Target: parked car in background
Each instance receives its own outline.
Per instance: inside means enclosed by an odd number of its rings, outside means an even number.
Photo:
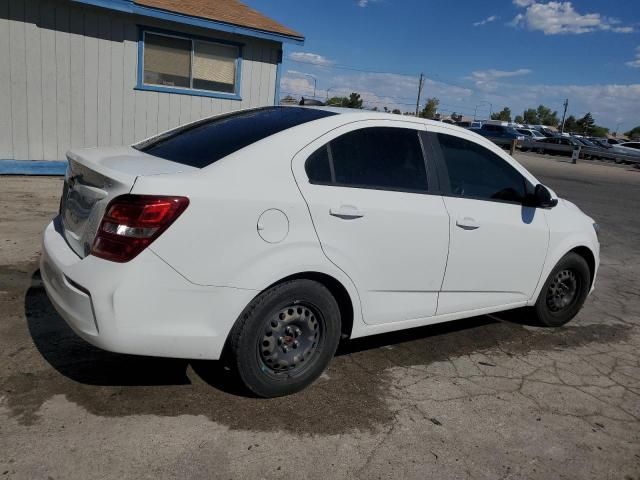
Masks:
[[[559,135],[559,132],[547,126],[543,125],[528,125],[528,128],[533,129],[539,132],[546,137],[554,137]]]
[[[539,153],[545,153],[553,155],[557,154],[571,156],[574,148],[581,144],[575,139],[571,137],[558,136],[556,137],[548,137],[541,139],[537,139],[532,143],[525,146]]]
[[[114,352],[167,357],[222,360],[254,394],[269,398],[299,391],[318,378],[330,362],[342,337],[354,338],[524,307],[537,323],[558,328],[575,317],[593,288],[599,263],[599,244],[595,222],[572,203],[559,198],[505,152],[472,131],[428,120],[357,110],[298,107],[268,107],[207,118],[164,133],[133,146],[71,150],[59,214],[45,230],[40,269],[45,289],[55,308],[79,336],[99,347]]]
[[[616,163],[627,163],[634,164],[640,163],[640,150],[619,145],[614,145],[607,142],[606,139],[596,138],[589,138],[590,141],[603,148],[602,154],[601,158],[613,160]]]
[[[505,147],[510,146],[513,140],[520,142],[524,140],[525,136],[517,131],[516,129],[510,126],[489,123],[485,123],[479,128],[474,128],[472,131],[487,138],[500,146]]]
[[[638,150],[640,150],[640,142],[636,141],[632,141],[628,142],[624,142],[619,145],[623,147],[632,148]]]
[[[602,144],[597,143],[585,137],[578,137],[574,136],[573,138],[581,145],[581,152],[580,157],[589,160],[615,160],[615,155],[612,151],[611,145],[606,143]]]
[[[518,132],[526,137],[533,139],[538,139],[545,138],[545,135],[542,134],[538,131],[533,129],[521,128],[516,128],[517,132]]]

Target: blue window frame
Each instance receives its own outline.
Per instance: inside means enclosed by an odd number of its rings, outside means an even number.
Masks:
[[[234,42],[139,26],[138,57],[138,74],[136,89],[142,90],[229,99],[234,100],[241,100],[240,89],[241,85],[242,53],[243,44]]]

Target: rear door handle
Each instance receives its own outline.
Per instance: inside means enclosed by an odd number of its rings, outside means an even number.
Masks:
[[[357,219],[363,217],[364,213],[362,212],[356,207],[352,205],[342,205],[337,208],[331,208],[329,212],[333,216],[343,219]]]
[[[463,217],[465,218],[460,218],[456,220],[456,225],[461,228],[467,230],[474,230],[479,228],[480,224],[474,219],[470,217]]]

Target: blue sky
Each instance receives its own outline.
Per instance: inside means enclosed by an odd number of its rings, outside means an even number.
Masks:
[[[494,111],[508,105],[514,114],[542,103],[560,112],[565,97],[569,99],[569,113],[580,117],[590,110],[598,123],[613,129],[625,130],[640,124],[640,0],[577,0],[573,2],[536,0],[357,0],[245,0],[249,5],[306,35],[305,46],[285,45],[281,91],[312,96],[315,77],[317,96],[324,98],[329,87],[330,95],[360,92],[370,106],[398,108],[404,111],[414,109],[418,73],[423,72],[427,78],[423,97],[438,96],[443,113],[452,111],[472,115],[477,108],[479,117],[487,116],[490,102]],[[367,70],[362,72],[340,67]]]

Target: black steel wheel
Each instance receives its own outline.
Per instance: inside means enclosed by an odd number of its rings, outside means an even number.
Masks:
[[[247,306],[234,326],[230,335],[227,348],[228,364],[234,368],[243,384],[253,393],[262,397],[275,397],[294,393],[306,387],[320,376],[329,363],[337,348],[340,337],[340,311],[335,299],[326,287],[316,281],[301,279],[282,283],[262,292]]]
[[[258,349],[261,362],[266,369],[277,375],[286,372],[294,373],[311,364],[319,348],[319,343],[323,337],[325,326],[324,318],[317,308],[313,305],[300,302],[286,306],[274,315],[267,322]]]
[[[581,280],[574,270],[569,269],[565,269],[558,272],[553,278],[547,289],[546,296],[546,303],[550,311],[556,313],[571,307],[577,298],[577,294],[579,290]]]
[[[556,327],[566,324],[578,313],[587,297],[591,283],[591,274],[586,260],[578,254],[571,252],[563,257],[549,275],[540,293],[534,308],[535,315],[540,324],[552,327]]]

